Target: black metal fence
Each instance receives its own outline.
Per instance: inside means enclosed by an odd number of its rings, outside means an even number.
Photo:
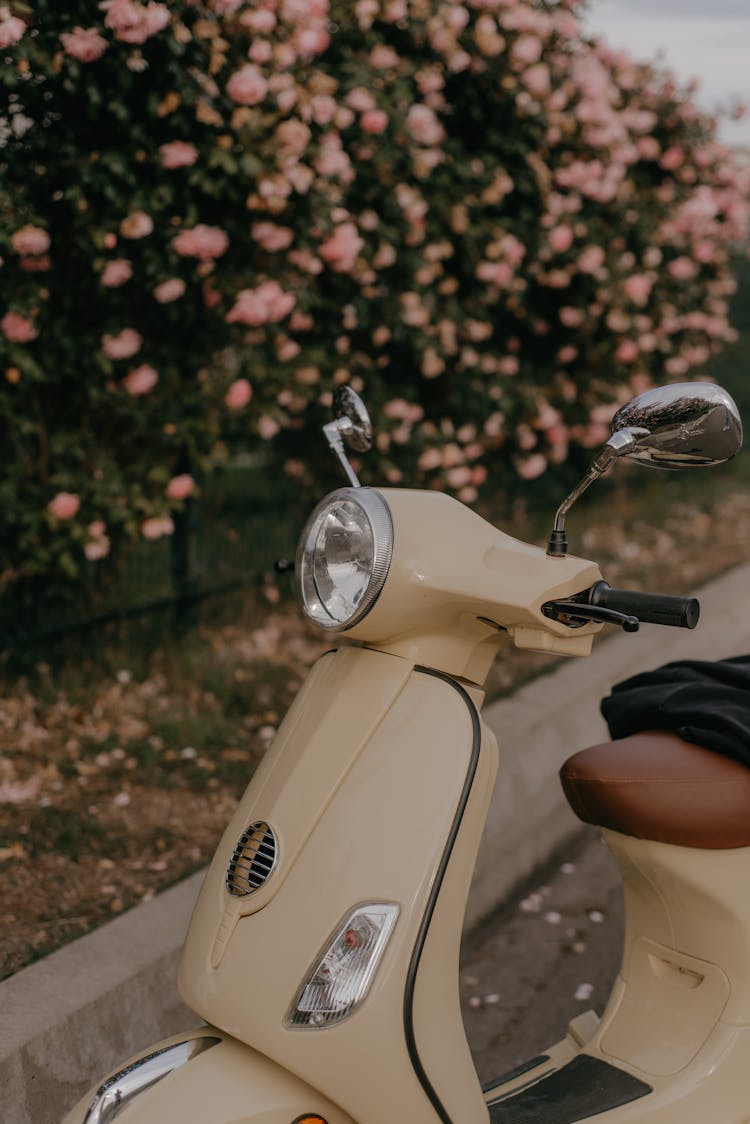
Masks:
[[[276,559],[293,557],[306,509],[278,466],[240,458],[214,472],[202,485],[199,494],[176,516],[174,534],[154,541],[141,540],[131,548],[115,578],[105,585],[98,582],[97,563],[91,564],[91,585],[68,602],[27,604],[20,612],[10,612],[0,626],[0,651],[7,656],[24,644],[32,646],[104,625],[149,616],[160,617],[170,627],[189,628],[197,618],[199,604],[235,590],[260,589],[273,573]]]

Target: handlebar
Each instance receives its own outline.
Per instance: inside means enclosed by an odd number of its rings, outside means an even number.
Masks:
[[[669,596],[643,592],[614,589],[605,581],[600,581],[593,586],[589,592],[588,603],[593,606],[598,606],[636,617],[643,622],[690,629],[695,629],[700,615],[700,605],[697,598]]]
[[[579,627],[588,621],[617,624],[627,632],[637,631],[641,622],[694,629],[699,620],[700,606],[696,598],[668,596],[634,591],[614,589],[604,580],[596,583],[589,589],[568,600],[547,602],[541,607],[544,615],[573,627]]]

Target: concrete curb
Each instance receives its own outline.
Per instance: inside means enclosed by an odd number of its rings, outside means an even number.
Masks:
[[[177,993],[177,968],[184,935],[203,876],[201,871],[137,908],[108,923],[0,983],[0,1119],[6,1124],[56,1124],[88,1087],[130,1055],[173,1032],[196,1025],[201,1021],[181,1003]]]
[[[161,1037],[192,1026],[199,1020],[176,997],[176,972],[184,933],[203,875],[198,874],[0,984],[0,1101],[3,1124],[55,1124],[88,1086],[124,1059]],[[486,710],[485,715],[501,746],[501,782],[496,789],[470,895],[466,923],[469,929],[492,913],[514,889],[578,830],[580,825],[567,807],[555,775],[562,763],[575,750],[607,737],[598,709],[599,701],[617,680],[677,658],[721,658],[750,650],[750,567],[747,563],[701,589],[702,621],[696,632],[645,627],[635,636],[619,635],[601,642],[593,659],[567,662]]]

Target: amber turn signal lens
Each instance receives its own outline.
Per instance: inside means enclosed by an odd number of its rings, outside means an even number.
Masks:
[[[327,1124],[324,1118],[318,1115],[304,1115],[296,1118],[291,1124]]]

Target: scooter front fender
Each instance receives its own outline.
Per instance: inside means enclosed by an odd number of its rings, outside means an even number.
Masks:
[[[193,1033],[174,1036],[159,1043],[135,1058],[96,1088],[89,1091],[64,1119],[61,1124],[144,1124],[269,1124],[292,1124],[302,1118],[320,1118],[328,1124],[354,1124],[353,1119],[309,1085],[258,1052],[211,1027],[203,1027]]]

